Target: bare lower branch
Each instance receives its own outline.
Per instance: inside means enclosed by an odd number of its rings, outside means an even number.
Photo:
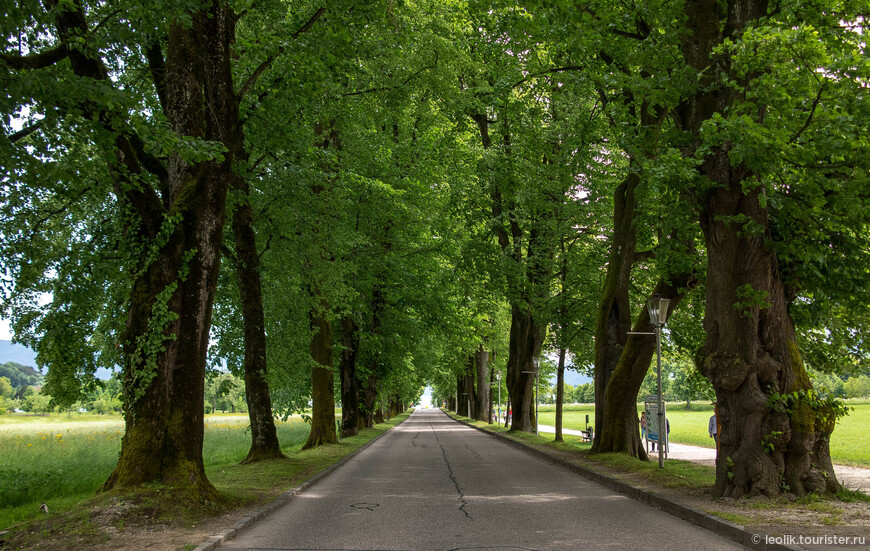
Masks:
[[[262,63],[255,70],[248,78],[239,91],[238,95],[241,99],[256,81],[274,62],[278,57],[284,53],[284,47],[281,45],[276,53],[270,56]],[[291,39],[294,40],[302,34],[310,29],[314,24],[326,11],[326,7],[320,7],[315,13],[303,26],[291,35]]]

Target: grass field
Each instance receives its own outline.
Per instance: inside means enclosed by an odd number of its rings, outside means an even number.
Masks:
[[[0,530],[32,518],[43,502],[51,512],[70,510],[82,499],[92,497],[107,478],[116,464],[125,423],[119,416],[73,415],[60,414],[48,416],[0,416],[0,498]],[[234,415],[207,415],[203,455],[208,478],[219,478],[222,471],[244,459],[250,446],[250,432],[245,430],[249,423],[246,414]],[[285,453],[300,448],[309,433],[309,426],[300,420],[292,418],[286,422],[276,423],[280,442]]]
[[[845,418],[840,419],[832,436],[830,448],[834,463],[870,467],[870,439],[866,436],[870,425],[870,403],[866,400],[851,400],[846,402],[849,407],[853,408]],[[667,409],[671,427],[670,440],[674,442],[714,448],[713,441],[707,433],[708,422],[714,407],[706,403],[692,403],[692,409],[686,411],[684,403],[668,404]],[[565,405],[563,428],[579,430],[586,428],[586,415],[589,415],[589,424],[594,426],[594,405]],[[541,424],[555,425],[555,406],[540,406],[539,412]],[[639,404],[638,413],[642,410]]]

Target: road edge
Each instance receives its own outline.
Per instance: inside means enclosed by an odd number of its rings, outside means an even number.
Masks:
[[[752,539],[760,535],[751,533],[743,526],[668,499],[651,491],[639,488],[623,481],[598,472],[583,466],[566,461],[556,456],[496,432],[492,432],[443,412],[451,419],[515,447],[531,455],[541,458],[631,498],[656,508],[726,538],[747,548],[762,551],[803,551],[807,548],[782,544],[755,543]]]
[[[243,518],[227,529],[215,535],[211,536],[202,543],[193,549],[193,551],[212,551],[222,544],[234,538],[241,532],[287,503],[293,498],[316,484],[331,474],[361,452],[370,446],[407,420],[407,418],[392,426],[366,443],[336,462],[295,487],[281,494],[274,500],[255,512]]]

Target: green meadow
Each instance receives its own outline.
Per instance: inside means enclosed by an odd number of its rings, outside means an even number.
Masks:
[[[870,441],[867,437],[867,432],[870,425],[870,400],[847,400],[846,405],[851,408],[849,415],[839,420],[831,439],[831,455],[834,463],[870,467]],[[686,410],[684,402],[667,404],[667,410],[671,428],[670,439],[673,442],[714,448],[713,441],[709,436],[707,430],[709,418],[713,413],[713,406],[708,403],[692,403],[691,409]],[[563,415],[563,427],[567,429],[582,430],[586,429],[586,416],[589,415],[589,424],[594,426],[594,406],[590,404],[565,405]],[[555,405],[540,406],[539,412],[541,424],[555,426]],[[639,403],[638,412],[642,411],[642,407]]]
[[[33,518],[43,502],[52,513],[69,510],[82,500],[93,496],[111,473],[116,463],[124,430],[124,423],[120,416],[62,414],[47,416],[0,416],[0,531]],[[222,471],[244,459],[250,446],[247,414],[234,415],[206,415],[203,457],[207,475],[219,477]],[[277,424],[278,436],[285,453],[300,448],[309,433],[309,426],[297,417]]]

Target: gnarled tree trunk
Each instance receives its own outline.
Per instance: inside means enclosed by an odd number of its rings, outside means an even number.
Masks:
[[[716,392],[720,427],[714,494],[728,497],[833,491],[838,488],[827,449],[833,423],[826,408],[815,409],[807,393],[813,388],[799,354],[777,257],[770,244],[770,223],[762,184],[751,185],[754,176],[745,166],[731,162],[728,143],[713,146],[698,171],[711,183],[702,199],[701,225],[704,232],[708,260],[705,328],[706,342],[699,355],[701,372],[710,379]],[[708,15],[722,8],[717,0],[699,0],[685,3],[686,31],[682,38],[681,49],[688,65],[701,73],[700,89],[678,109],[681,125],[701,142],[701,126],[717,113],[726,113],[742,94],[724,82],[738,78],[748,81],[755,75],[732,75],[729,58],[713,52],[725,40],[738,40],[744,29],[767,16],[767,0],[728,0],[724,25]]]
[[[597,452],[623,452],[642,459],[648,459],[642,440],[639,435],[639,423],[636,406],[638,392],[649,369],[656,347],[655,337],[648,335],[630,335],[610,378],[605,393],[605,407],[603,411],[604,418],[600,434],[596,434],[593,449]],[[675,276],[672,281],[659,281],[653,293],[671,300],[668,313],[673,312],[685,296],[693,278],[687,274]],[[632,331],[641,332],[649,332],[653,330],[649,323],[649,314],[647,309],[643,308]]]

